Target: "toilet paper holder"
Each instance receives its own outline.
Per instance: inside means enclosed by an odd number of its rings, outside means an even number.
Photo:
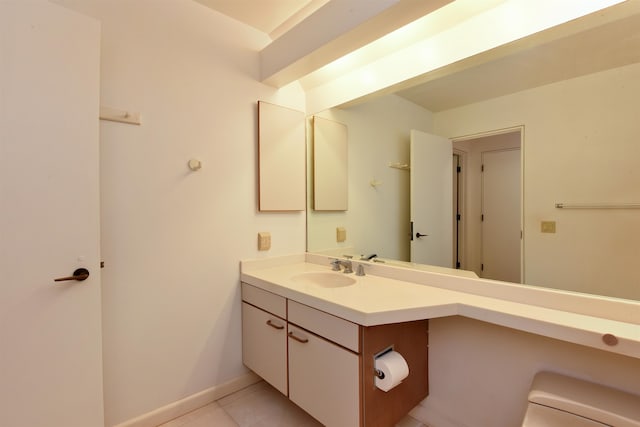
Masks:
[[[392,351],[394,351],[394,349],[393,345],[392,345],[373,355],[374,364],[373,362],[374,370],[374,374],[377,378],[382,379],[386,378],[385,377],[385,373],[380,370],[376,368],[375,367],[375,360],[380,357]]]

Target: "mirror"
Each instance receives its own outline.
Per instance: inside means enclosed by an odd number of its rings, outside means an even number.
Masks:
[[[348,195],[347,191],[348,177],[348,145],[347,128],[344,124],[318,117],[314,117],[312,125],[313,132],[308,136],[312,139],[313,167],[313,209],[317,211],[346,211],[348,207]]]
[[[389,260],[409,261],[409,175],[405,169],[409,162],[409,134],[411,128],[457,140],[517,129],[522,129],[522,281],[528,284],[635,300],[640,300],[640,274],[634,263],[640,250],[640,167],[636,164],[640,154],[640,97],[640,7],[628,2],[608,9],[632,11],[623,16],[601,12],[595,27],[593,16],[582,18],[453,65],[450,69],[423,76],[419,85],[399,88],[323,112],[319,116],[346,124],[349,132],[349,212],[318,212],[308,209],[308,251],[337,254],[372,255]],[[344,227],[347,237],[344,243],[336,243],[336,227]],[[468,217],[480,218],[481,212],[468,212]]]

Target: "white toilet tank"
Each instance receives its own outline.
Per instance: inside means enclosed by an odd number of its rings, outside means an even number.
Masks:
[[[603,426],[626,427],[640,427],[640,396],[581,380],[549,372],[540,372],[534,378],[529,395],[529,402],[522,427],[599,427]]]

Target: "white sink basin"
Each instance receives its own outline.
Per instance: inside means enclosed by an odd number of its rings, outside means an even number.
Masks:
[[[326,288],[333,288],[350,286],[356,283],[355,279],[343,273],[335,272],[309,272],[307,273],[302,273],[292,277],[293,281],[299,284],[315,285]]]

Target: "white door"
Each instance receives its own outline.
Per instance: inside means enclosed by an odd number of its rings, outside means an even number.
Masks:
[[[103,425],[100,262],[99,255],[99,194],[98,133],[100,28],[98,22],[45,1],[1,0],[0,5],[0,272],[2,276],[0,290],[0,426],[59,427],[90,427]],[[54,278],[68,276],[81,267],[90,271],[87,280],[54,282]]]
[[[520,149],[510,149],[506,150],[482,152],[482,163],[483,167],[482,180],[482,277],[518,283],[521,279],[520,275],[521,258],[520,253],[521,247],[520,192]]]
[[[452,244],[453,231],[452,226],[453,193],[452,184],[452,142],[446,138],[417,131],[411,130],[410,155],[411,219],[413,226],[411,232],[411,261],[419,263],[448,267],[453,267]]]

